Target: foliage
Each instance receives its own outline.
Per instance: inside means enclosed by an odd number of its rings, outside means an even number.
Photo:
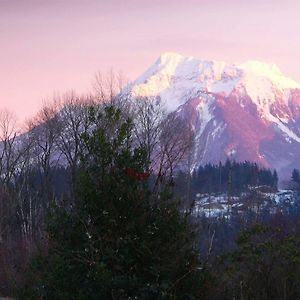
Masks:
[[[275,170],[272,174],[271,170],[259,167],[256,163],[244,162],[232,162],[227,160],[225,164],[220,163],[217,165],[208,164],[204,166],[200,166],[197,171],[194,172],[192,179],[192,186],[195,193],[208,193],[227,192],[230,194],[235,195],[239,194],[249,186],[266,185],[277,189],[278,177]]]
[[[281,228],[268,227],[260,224],[257,224],[242,232],[237,241],[237,249],[222,257],[222,264],[221,276],[219,282],[219,291],[220,295],[215,299],[299,299],[300,295],[300,239],[292,234],[288,234]]]
[[[290,184],[290,188],[294,190],[299,192],[300,190],[300,173],[298,169],[293,169],[292,174],[291,182]]]
[[[66,207],[55,207],[50,216],[48,226],[50,247],[47,255],[42,255],[34,261],[32,267],[35,284],[27,289],[23,289],[22,298],[43,299],[197,299],[204,297],[198,252],[193,248],[194,238],[187,216],[182,216],[167,189],[160,195],[151,193],[148,188],[147,179],[149,175],[147,153],[144,148],[134,147],[131,134],[133,123],[123,117],[121,111],[109,105],[102,113],[91,109],[90,117],[94,125],[92,133],[85,133],[82,137],[86,150],[82,156],[76,191],[76,199]]]

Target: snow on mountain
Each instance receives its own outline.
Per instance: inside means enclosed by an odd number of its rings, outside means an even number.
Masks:
[[[240,74],[224,62],[219,62],[200,60],[190,57],[186,57],[173,53],[165,53],[157,60],[155,64],[151,67],[140,77],[133,83],[132,94],[135,96],[155,96],[159,95],[165,102],[169,110],[174,110],[181,104],[185,103],[186,100],[196,96],[203,91],[220,92],[225,92],[230,93],[235,85],[235,80],[238,80]]]
[[[299,84],[291,79],[284,76],[276,65],[255,61],[251,61],[238,65],[230,64],[220,61],[209,61],[196,59],[192,57],[185,57],[179,54],[173,53],[163,53],[156,63],[134,82],[132,90],[133,95],[138,96],[155,96],[160,95],[165,102],[170,110],[176,109],[179,105],[185,103],[186,99],[192,96],[197,96],[203,92],[220,93],[225,95],[229,95],[235,87],[243,86],[252,100],[262,107],[259,99],[267,99],[269,104],[275,101],[275,97],[274,88],[282,92],[287,89],[294,88],[300,88]]]
[[[300,84],[282,74],[280,70],[276,65],[257,61],[250,61],[240,64],[230,64],[220,61],[212,61],[196,59],[192,57],[186,57],[176,53],[164,53],[150,68],[128,87],[127,92],[138,97],[160,97],[169,111],[176,111],[189,119],[195,129],[196,139],[196,145],[194,154],[196,165],[208,162],[217,162],[229,157],[239,160],[246,160],[256,161],[265,166],[278,169],[285,177],[292,167],[300,167]]]

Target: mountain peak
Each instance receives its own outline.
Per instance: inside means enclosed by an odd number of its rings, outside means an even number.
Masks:
[[[282,75],[281,71],[278,66],[274,63],[272,63],[256,60],[249,60],[239,65],[239,67],[244,68],[248,70],[250,70],[256,73],[263,72],[263,73],[268,72],[278,73],[278,74]]]
[[[300,87],[299,83],[298,83],[290,78],[283,75],[283,74],[277,65],[273,63],[268,63],[255,60],[251,60],[246,62],[239,65],[238,67],[244,71],[247,77],[266,78],[271,81],[271,83],[275,85],[279,88],[282,89],[294,88],[298,88]]]
[[[157,72],[162,72],[165,74],[182,76],[184,72],[186,74],[195,72],[200,73],[207,71],[204,69],[210,68],[223,69],[227,64],[226,62],[213,60],[199,59],[192,56],[187,56],[174,52],[166,52],[162,53],[156,61],[155,64],[150,67],[144,74],[149,74],[149,70]]]
[[[276,90],[281,93],[288,89],[300,88],[299,84],[293,80],[283,75],[279,68],[274,64],[254,60],[250,60],[240,64],[230,64],[222,61],[206,60],[197,59],[191,56],[185,56],[178,53],[171,52],[167,52],[162,54],[155,63],[141,76],[134,82],[132,91],[135,96],[155,96],[160,95],[163,100],[165,100],[167,108],[171,110],[176,109],[179,105],[184,103],[187,97],[198,96],[203,91],[228,95],[236,88],[243,86],[250,97],[256,103],[259,98],[274,102],[276,98],[274,92]]]
[[[129,87],[128,91],[134,96],[149,97],[159,97],[165,105],[168,111],[172,111],[182,116],[191,124],[196,136],[194,154],[195,166],[209,162],[216,162],[223,161],[234,153],[232,159],[255,161],[265,166],[275,168],[282,174],[286,174],[300,162],[300,85],[295,81],[285,76],[275,64],[252,60],[239,64],[232,64],[220,61],[197,59],[193,57],[171,52],[167,52],[162,54],[154,64]]]
[[[244,77],[248,77],[266,78],[281,89],[292,88],[300,88],[300,85],[295,81],[284,75],[276,64],[255,60],[250,60],[240,64],[228,63],[223,61],[198,59],[191,56],[187,56],[174,52],[165,52],[160,55],[155,64],[156,68],[158,68],[166,74],[173,75],[185,75],[188,73],[195,73],[195,69],[198,69],[197,72],[206,74],[210,72],[215,78],[220,78],[225,71],[227,77],[228,73],[240,74],[242,70]]]
[[[175,60],[179,61],[180,60],[184,58],[184,56],[178,53],[174,52],[165,52],[161,54],[157,60],[157,63],[162,64],[163,64],[172,60],[174,61]]]

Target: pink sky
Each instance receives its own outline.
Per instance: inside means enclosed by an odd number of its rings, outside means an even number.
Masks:
[[[251,59],[255,59],[276,63],[285,74],[300,82],[300,70],[298,61],[300,57],[300,2],[296,0],[184,0],[65,0],[0,0],[0,109],[6,108],[13,111],[22,119],[32,116],[46,99],[51,99],[54,93],[72,90],[83,92],[91,90],[91,82],[96,71],[106,71],[112,68],[116,71],[122,71],[129,79],[134,79],[153,63],[162,52],[171,51],[206,59],[224,60],[230,62],[240,62]]]

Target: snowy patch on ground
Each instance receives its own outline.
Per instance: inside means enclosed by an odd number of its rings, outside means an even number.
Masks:
[[[205,215],[207,217],[220,217],[229,216],[232,211],[241,212],[247,209],[250,209],[256,212],[261,211],[264,207],[269,206],[271,212],[275,213],[274,212],[282,210],[284,205],[293,204],[296,198],[295,192],[290,190],[280,190],[277,192],[264,192],[266,193],[260,192],[254,196],[247,192],[243,193],[240,197],[235,196],[231,196],[231,197],[226,194],[197,194],[196,196],[194,209],[193,214],[197,216]]]

